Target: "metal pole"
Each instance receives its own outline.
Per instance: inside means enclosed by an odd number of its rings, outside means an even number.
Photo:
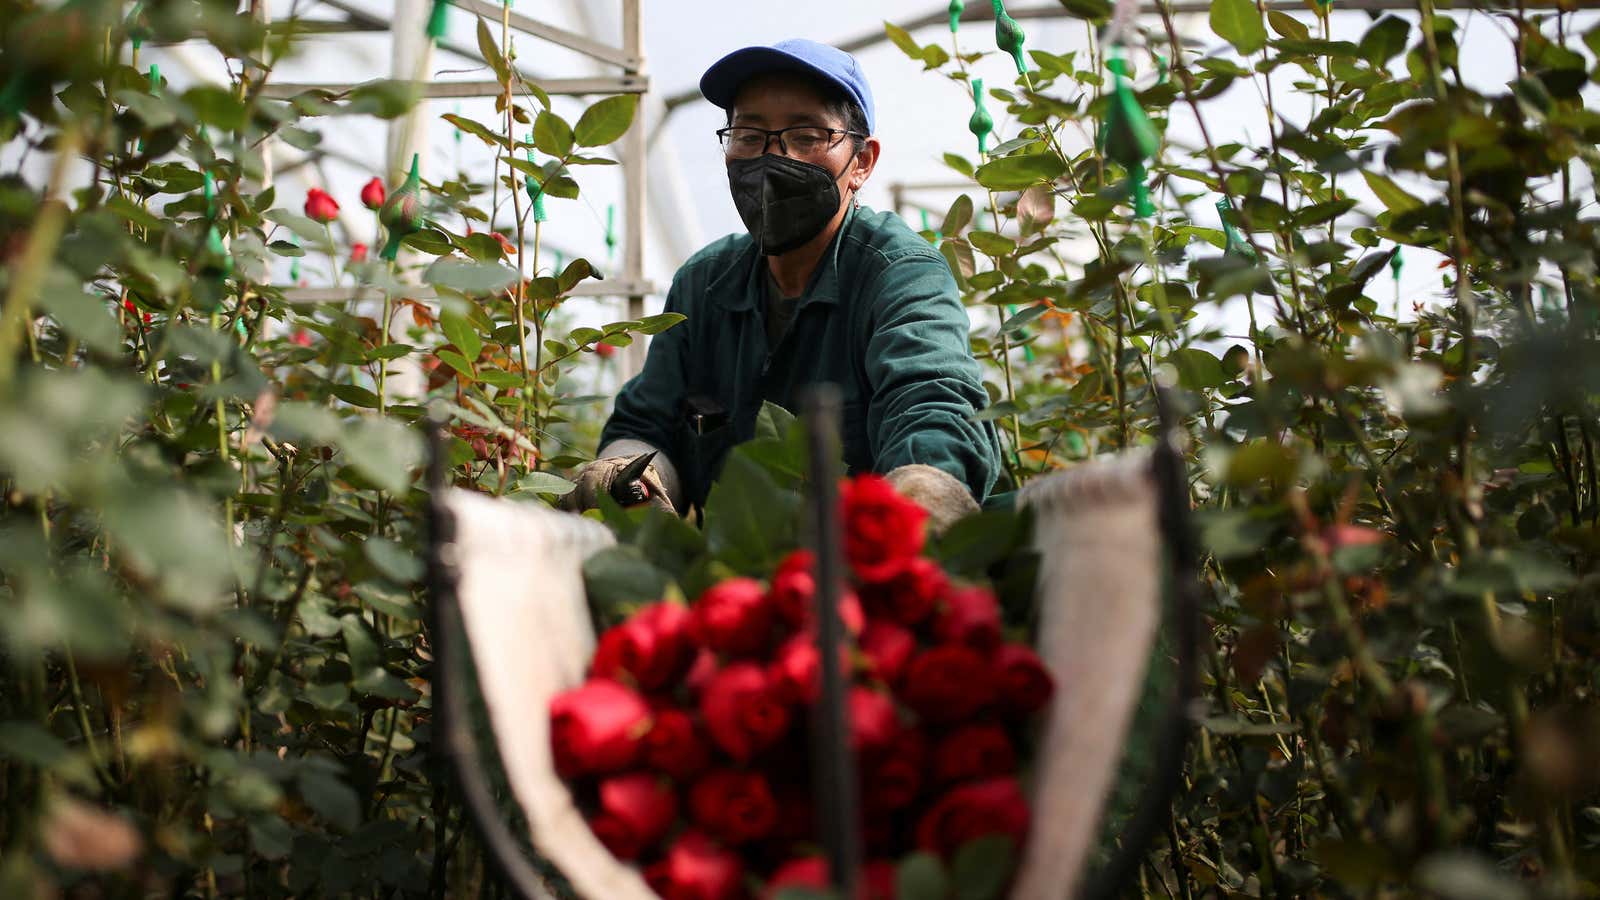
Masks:
[[[647,186],[647,132],[643,118],[645,104],[640,102],[638,117],[623,139],[624,183],[624,279],[633,285],[644,282],[644,256],[645,206]],[[643,50],[641,0],[623,0],[623,49],[632,66],[624,71],[631,75],[642,75],[645,64]],[[645,357],[645,342],[636,341],[627,347],[624,357],[624,378],[631,377],[642,369]],[[626,319],[637,320],[644,317],[644,295],[631,293],[627,299]]]
[[[839,393],[836,385],[824,383],[813,386],[804,399],[810,475],[810,516],[813,527],[817,577],[815,597],[822,689],[820,700],[813,709],[813,790],[820,803],[818,820],[829,864],[830,879],[838,897],[857,898],[861,861],[856,772],[850,746],[846,687],[839,657],[845,634],[838,611],[843,584],[843,556],[837,505],[835,461],[839,454]]]

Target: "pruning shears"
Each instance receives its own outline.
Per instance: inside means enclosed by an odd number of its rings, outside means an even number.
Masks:
[[[634,458],[620,471],[610,485],[609,494],[620,506],[629,507],[649,502],[652,495],[651,487],[642,480],[644,474],[659,451],[650,451]]]

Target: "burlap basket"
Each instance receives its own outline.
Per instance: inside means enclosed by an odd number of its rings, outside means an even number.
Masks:
[[[1035,512],[1034,544],[1041,557],[1036,593],[1041,610],[1039,651],[1056,676],[1059,687],[1047,716],[1032,775],[1033,828],[1011,896],[1020,900],[1071,897],[1092,851],[1161,614],[1162,553],[1155,481],[1147,454],[1088,463],[1029,483],[1019,500]],[[595,837],[553,767],[546,710],[552,695],[580,683],[596,641],[585,601],[581,569],[584,558],[614,541],[609,531],[593,521],[532,504],[510,503],[452,489],[439,498],[455,529],[445,561],[455,574],[454,587],[498,752],[538,853],[554,863],[580,895],[591,900],[652,900],[655,896],[636,869],[613,858]]]

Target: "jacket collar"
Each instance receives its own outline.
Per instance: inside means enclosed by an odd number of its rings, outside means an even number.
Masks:
[[[763,294],[765,274],[762,270],[765,258],[759,252],[753,239],[747,239],[743,249],[727,268],[707,285],[707,291],[729,310],[753,310],[757,298]],[[853,205],[846,210],[846,215],[827,249],[819,260],[817,270],[811,275],[811,282],[801,302],[801,307],[814,303],[837,304],[839,299],[839,256],[845,233],[851,226],[858,211]]]

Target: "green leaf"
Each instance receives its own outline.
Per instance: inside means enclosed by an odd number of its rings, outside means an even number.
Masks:
[[[569,292],[584,280],[596,274],[592,266],[587,259],[579,258],[570,262],[558,277],[558,291],[562,294]]]
[[[109,299],[84,292],[78,279],[65,270],[55,269],[49,273],[37,297],[40,307],[58,321],[67,333],[88,347],[103,354],[115,354],[121,350],[121,336],[118,324],[108,309]],[[128,316],[139,316],[140,312],[129,312]]]
[[[1204,350],[1192,347],[1175,350],[1165,358],[1164,362],[1178,370],[1180,386],[1193,391],[1219,388],[1229,380],[1225,374],[1221,362],[1215,356]]]
[[[497,80],[503,88],[508,85],[510,80],[510,67],[491,31],[490,31],[484,18],[478,17],[476,28],[476,38],[480,54],[495,73]]]
[[[396,542],[385,538],[373,536],[367,539],[363,544],[363,552],[366,558],[379,572],[393,580],[402,584],[419,580],[424,572],[422,562]]]
[[[1405,51],[1408,41],[1410,27],[1407,22],[1393,15],[1385,15],[1364,34],[1358,44],[1362,56],[1370,63],[1376,66],[1384,65],[1395,56]]]
[[[587,109],[580,118],[574,130],[574,138],[580,146],[591,148],[611,144],[624,135],[632,123],[637,109],[638,99],[636,95],[627,94],[610,97],[600,101]]]
[[[978,168],[975,175],[981,185],[992,190],[1003,191],[1022,190],[1039,183],[1051,183],[1066,172],[1066,165],[1059,155],[1052,152],[1018,155],[996,159]]]
[[[1295,40],[1306,40],[1310,38],[1310,32],[1306,25],[1287,13],[1274,9],[1268,11],[1268,21],[1273,30],[1283,38]]]
[[[920,900],[940,900],[948,896],[950,888],[948,878],[940,859],[933,854],[920,850],[904,858],[896,869],[895,882],[895,896],[902,898],[916,898]]]
[[[661,599],[670,580],[666,574],[646,559],[638,546],[621,545],[602,549],[586,559],[582,567],[589,602],[601,609],[652,602]]]
[[[445,114],[441,117],[463,132],[471,134],[483,141],[486,145],[506,147],[507,143],[504,137],[495,133],[488,127],[474,120],[455,114]]]
[[[531,472],[519,479],[514,489],[517,492],[530,492],[558,496],[562,496],[571,492],[576,486],[573,482],[549,472]]]
[[[1401,188],[1387,176],[1363,170],[1362,175],[1366,182],[1389,211],[1396,213],[1403,213],[1422,207],[1422,202]]]
[[[393,494],[404,494],[412,484],[414,470],[420,467],[423,460],[423,449],[421,437],[409,426],[393,419],[362,416],[348,423],[341,442],[350,464],[379,488]]]
[[[499,263],[477,262],[454,258],[442,258],[431,264],[423,274],[424,282],[435,286],[450,289],[472,297],[497,293],[506,289],[516,282],[517,272]]]
[[[324,771],[309,768],[301,771],[297,779],[299,792],[306,804],[321,817],[340,830],[353,831],[359,826],[361,818],[361,803],[357,792],[335,776]]]
[[[957,850],[951,864],[951,876],[956,900],[998,900],[1012,876],[1016,860],[1016,848],[1013,839],[1003,835],[990,835],[969,841]]]
[[[738,448],[728,455],[718,482],[712,486],[707,500],[704,519],[708,548],[715,557],[739,573],[756,577],[766,577],[783,553],[797,544],[796,530],[799,508],[799,495],[782,490],[767,471]]]
[[[542,152],[555,157],[564,157],[573,150],[574,136],[571,126],[560,116],[550,111],[546,110],[540,112],[535,120],[533,134],[535,146]]]
[[[997,258],[1010,256],[1016,249],[1016,242],[1008,237],[991,232],[974,230],[967,237],[968,241],[978,250],[991,257]]]
[[[334,396],[345,402],[362,408],[375,409],[379,406],[377,395],[368,389],[353,384],[332,384],[329,389]]]
[[[482,352],[483,342],[475,327],[465,315],[447,307],[442,309],[439,319],[442,330],[446,337],[460,352],[466,360],[476,360]]]
[[[1212,0],[1210,11],[1210,24],[1213,31],[1226,40],[1242,55],[1254,54],[1266,46],[1267,34],[1259,12],[1253,0]]]
[[[478,373],[474,364],[458,352],[446,349],[435,350],[435,355],[457,372],[470,380],[478,377]],[[521,379],[516,379],[519,384]]]
[[[1001,325],[1000,332],[1007,335],[1015,335],[1024,331],[1028,325],[1049,311],[1050,307],[1042,302],[1023,309],[1010,317]]]
[[[662,313],[646,317],[638,322],[638,327],[629,330],[648,335],[654,335],[662,332],[686,320],[686,316],[679,313]]]
[[[970,196],[962,193],[952,204],[945,217],[940,227],[940,234],[947,237],[955,237],[972,222],[974,215],[974,204]]]

